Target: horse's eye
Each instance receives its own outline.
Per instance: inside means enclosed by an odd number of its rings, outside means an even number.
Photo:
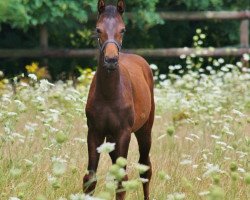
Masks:
[[[123,34],[127,31],[126,30],[125,28],[121,30],[121,34]]]
[[[98,28],[96,28],[96,31],[99,35],[101,32],[102,31]]]

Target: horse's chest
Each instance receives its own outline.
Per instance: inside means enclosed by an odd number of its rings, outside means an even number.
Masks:
[[[111,105],[93,106],[90,113],[86,115],[90,124],[89,125],[96,129],[100,131],[117,131],[118,129],[122,129],[130,127],[132,127],[134,122],[134,114],[132,106],[117,106],[114,104],[115,105]]]

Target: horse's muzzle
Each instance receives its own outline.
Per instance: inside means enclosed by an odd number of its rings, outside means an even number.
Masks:
[[[111,58],[105,57],[104,62],[104,64],[107,69],[107,70],[112,71],[116,70],[118,66],[118,57]]]

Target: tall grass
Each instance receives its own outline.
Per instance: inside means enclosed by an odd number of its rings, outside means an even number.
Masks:
[[[249,171],[250,129],[250,72],[242,72],[242,66],[222,64],[222,69],[216,72],[209,68],[210,75],[191,71],[182,77],[171,74],[167,80],[165,76],[160,76],[155,89],[155,97],[157,109],[153,131],[153,143],[151,151],[153,174],[151,185],[151,199],[165,200],[184,199],[196,200],[204,199],[219,200],[250,199],[249,187],[250,177]],[[87,146],[86,142],[87,130],[84,108],[86,101],[88,85],[80,85],[75,89],[71,82],[50,84],[47,80],[37,81],[30,79],[30,84],[16,82],[16,95],[8,84],[0,92],[0,200],[16,199],[31,200],[61,200],[92,199],[82,195],[82,178],[86,171],[87,159]],[[127,172],[130,180],[137,180],[130,183],[126,199],[143,199],[142,188],[135,183],[140,182],[137,163],[139,158],[137,143],[133,135],[129,150]],[[94,196],[106,199],[115,197],[111,189],[115,187],[113,181],[107,181],[111,162],[107,154],[102,154],[97,174],[98,182],[97,188]],[[171,66],[171,70],[183,70],[178,66]]]

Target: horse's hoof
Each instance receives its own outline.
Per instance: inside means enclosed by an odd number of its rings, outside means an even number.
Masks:
[[[83,179],[83,192],[87,194],[89,194],[93,193],[93,192],[95,189],[97,182],[95,175],[86,174]]]

